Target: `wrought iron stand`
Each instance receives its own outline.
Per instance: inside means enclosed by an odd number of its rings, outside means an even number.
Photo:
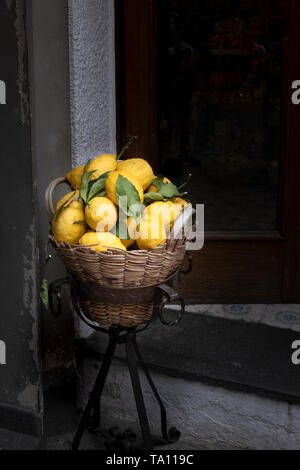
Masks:
[[[109,331],[109,343],[99,372],[96,381],[75,436],[73,443],[73,450],[78,450],[82,436],[85,429],[92,431],[99,429],[100,423],[100,406],[101,396],[117,344],[125,344],[130,375],[143,439],[144,449],[151,450],[154,444],[151,434],[139,376],[138,361],[145,374],[148,381],[160,408],[161,418],[161,428],[163,440],[155,443],[156,445],[164,443],[172,443],[177,441],[181,434],[174,428],[168,430],[167,425],[167,417],[166,410],[147,368],[142,358],[137,345],[136,336],[137,332],[128,330],[122,331],[112,327]],[[125,438],[120,444],[123,448],[128,449],[135,443],[130,438],[126,439],[126,433]]]
[[[99,430],[101,414],[100,405],[101,397],[115,351],[117,345],[125,344],[129,371],[141,429],[144,449],[151,450],[156,446],[178,442],[181,434],[175,427],[168,429],[166,409],[142,357],[137,344],[137,335],[146,329],[154,318],[158,316],[164,325],[172,326],[180,321],[185,311],[185,304],[173,288],[178,281],[178,272],[165,283],[155,286],[147,293],[147,288],[119,289],[102,288],[97,286],[98,296],[109,298],[112,302],[118,289],[118,300],[120,304],[120,298],[128,302],[134,295],[136,303],[146,296],[153,296],[155,305],[154,312],[151,320],[145,326],[134,328],[112,327],[108,329],[100,327],[86,318],[80,308],[78,299],[82,292],[82,286],[69,278],[59,280],[51,284],[49,290],[50,308],[57,317],[61,311],[61,289],[63,284],[70,284],[73,308],[82,321],[92,328],[109,336],[109,343],[95,383],[73,441],[72,450],[78,450],[85,430],[94,431]],[[155,397],[160,409],[162,439],[154,440],[151,434],[139,374],[139,365],[143,371]],[[113,428],[107,441],[107,446],[116,448],[118,440],[120,447],[124,450],[130,450],[134,447],[135,436],[129,429],[121,435],[117,428]],[[169,323],[164,317],[164,307],[173,302],[181,303],[181,309],[175,321]],[[53,297],[56,296],[57,303],[54,307]],[[185,273],[190,272],[191,266]]]

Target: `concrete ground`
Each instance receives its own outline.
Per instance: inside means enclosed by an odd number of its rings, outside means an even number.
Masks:
[[[66,386],[48,391],[45,395],[45,437],[42,441],[31,436],[15,433],[5,430],[0,430],[0,450],[8,451],[21,450],[71,450],[72,442],[80,417],[76,407],[76,385],[74,382]],[[99,433],[94,434],[87,431],[84,434],[82,441],[81,450],[107,450],[104,444],[105,438]],[[104,416],[102,424],[103,430],[107,430],[114,426],[118,426],[122,432],[126,429],[130,428],[140,437],[141,433],[137,422],[130,422],[118,419],[112,421]],[[164,450],[173,449],[184,450],[189,448],[189,446],[180,441],[173,446],[164,446]],[[137,440],[138,444],[141,441]]]
[[[0,429],[0,451],[31,450],[36,450],[40,449],[40,441],[36,438],[29,436],[12,432],[6,430]]]
[[[80,417],[76,407],[76,394],[74,384],[69,385],[71,386],[50,391],[45,394],[45,428],[46,436],[44,446],[45,450],[70,450],[75,431],[79,421]],[[117,419],[112,420],[106,416],[104,409],[102,424],[103,433],[114,426],[118,426],[122,432],[129,428],[135,432],[137,436],[137,443],[139,446],[141,433],[137,422],[133,422]],[[85,431],[82,441],[81,450],[107,450],[104,444],[105,438],[99,433],[96,434]],[[174,449],[175,450],[187,450],[192,448],[186,443],[180,441],[173,445],[163,447],[164,450]],[[201,450],[206,449],[202,445]]]
[[[300,379],[297,368],[291,363],[291,344],[297,337],[297,333],[288,329],[276,328],[256,323],[243,328],[246,323],[187,312],[185,321],[171,330],[163,330],[159,324],[155,324],[139,338],[142,352],[161,393],[167,403],[169,419],[183,431],[183,438],[176,445],[163,448],[183,450],[220,447],[233,448],[239,440],[239,448],[259,448],[299,448],[300,417],[299,404],[299,393]],[[0,430],[0,450],[44,449],[51,450],[69,450],[80,418],[76,405],[76,384],[75,380],[67,386],[51,389],[45,393],[45,436],[42,442],[31,437]],[[117,426],[123,431],[130,427],[140,436],[139,426],[136,420],[136,412],[124,362],[124,350],[119,346],[102,402],[103,414],[102,428],[107,429]],[[79,396],[81,402],[85,402],[105,347],[105,341],[94,334],[78,352]],[[82,450],[105,450],[103,435],[86,432],[81,445]],[[159,424],[156,407],[146,393],[148,410],[153,410],[149,417],[155,427]],[[228,444],[226,439],[231,431],[232,435]],[[239,439],[246,434],[247,439]],[[243,432],[238,431],[244,426]]]

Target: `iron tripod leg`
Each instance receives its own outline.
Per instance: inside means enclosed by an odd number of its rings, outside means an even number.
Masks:
[[[110,337],[110,341],[101,367],[99,372],[93,389],[91,393],[86,407],[82,418],[73,441],[72,448],[74,450],[78,450],[84,431],[88,426],[91,416],[92,411],[96,409],[96,413],[99,417],[99,425],[100,423],[100,399],[110,367],[117,343],[114,337]],[[95,420],[95,415],[93,417]]]
[[[135,334],[127,335],[126,342],[126,349],[128,362],[128,366],[129,370],[134,394],[135,398],[138,415],[143,438],[144,446],[145,450],[152,450],[153,447],[149,424],[146,410],[141,386],[139,375],[138,367],[136,358],[135,343]]]
[[[102,364],[82,418],[73,441],[72,450],[78,450],[85,428],[96,430],[100,424],[100,402],[101,396],[117,344],[125,343],[129,370],[134,395],[143,439],[144,450],[153,450],[153,440],[151,436],[149,423],[139,376],[138,360],[142,368],[159,405],[161,414],[161,428],[163,439],[154,443],[158,445],[177,442],[180,437],[180,432],[175,428],[171,428],[168,432],[166,410],[139,351],[136,340],[136,331],[130,331],[124,335],[110,334],[110,341]]]
[[[161,431],[164,442],[161,442],[162,444],[171,443],[171,444],[177,442],[180,438],[180,433],[174,426],[168,430],[167,423],[167,414],[166,409],[160,396],[156,388],[149,372],[139,350],[136,340],[136,337],[133,338],[133,343],[136,354],[141,366],[150,386],[158,404],[160,409],[161,419]]]

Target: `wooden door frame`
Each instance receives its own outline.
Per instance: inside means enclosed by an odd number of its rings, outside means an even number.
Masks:
[[[283,121],[285,124],[282,130],[282,148],[281,161],[282,167],[280,185],[280,202],[279,207],[280,213],[279,217],[280,225],[280,229],[285,241],[283,280],[282,284],[283,294],[283,298],[290,302],[299,302],[300,298],[300,187],[300,160],[299,156],[300,148],[300,106],[293,105],[291,97],[292,92],[291,87],[293,81],[299,79],[300,75],[300,30],[299,26],[300,18],[300,2],[296,0],[290,0],[292,9],[290,29],[289,34],[289,40],[286,45],[286,61],[287,68],[285,76],[283,100],[284,104],[283,113]]]
[[[291,103],[291,85],[293,81],[300,78],[300,31],[297,19],[300,19],[300,1],[290,0],[292,9],[289,36],[285,46],[282,141],[281,170],[278,212],[278,232],[207,232],[205,237],[206,241],[204,249],[194,255],[195,273],[182,283],[187,301],[194,303],[300,303],[300,199],[297,195],[300,179],[300,161],[299,157],[300,141],[300,108]],[[119,147],[127,141],[130,136],[138,135],[139,139],[131,150],[131,155],[145,157],[157,170],[157,101],[156,38],[157,0],[115,0],[116,14],[116,43],[118,122],[118,139]]]
[[[120,149],[135,134],[138,138],[131,148],[131,155],[145,157],[157,170],[157,117],[156,98],[157,94],[156,85],[156,35],[152,33],[156,28],[156,22],[157,0],[115,0],[116,57],[117,85],[117,141]],[[135,20],[140,17],[140,21]],[[149,55],[149,51],[154,52]],[[131,54],[134,49],[135,53]]]

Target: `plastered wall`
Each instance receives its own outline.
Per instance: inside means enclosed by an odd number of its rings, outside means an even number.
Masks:
[[[72,138],[72,161],[74,166],[84,163],[89,159],[103,153],[116,153],[116,123],[115,100],[115,73],[114,40],[114,0],[69,0],[69,36],[70,58],[70,87]]]

